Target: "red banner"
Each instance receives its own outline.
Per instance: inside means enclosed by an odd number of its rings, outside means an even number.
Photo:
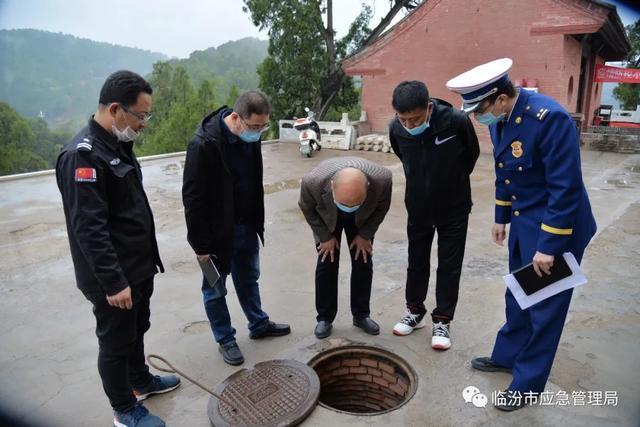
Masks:
[[[623,68],[603,65],[601,64],[596,64],[594,82],[604,82],[627,83],[640,83],[640,69]]]

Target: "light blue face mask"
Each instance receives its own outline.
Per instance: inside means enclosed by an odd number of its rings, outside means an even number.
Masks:
[[[496,124],[501,121],[506,117],[506,113],[503,113],[498,116],[496,116],[489,112],[485,112],[485,113],[478,115],[475,116],[475,119],[480,123],[489,126]]]
[[[358,205],[350,207],[344,205],[336,201],[335,202],[337,208],[343,212],[347,213],[351,213],[355,212],[359,209],[361,205]]]
[[[244,142],[251,143],[259,141],[261,136],[261,132],[252,132],[247,130],[243,130],[239,136]]]
[[[426,121],[421,125],[410,129],[403,126],[408,133],[413,136],[416,136],[421,134],[425,131],[426,131],[429,126],[429,123],[430,122]]]

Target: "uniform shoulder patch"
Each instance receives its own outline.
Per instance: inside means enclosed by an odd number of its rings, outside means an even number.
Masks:
[[[91,168],[84,167],[82,168],[75,168],[75,182],[97,182],[97,177],[96,168]]]
[[[550,111],[550,109],[543,106],[537,105],[538,106],[531,105],[527,105],[527,107],[525,107],[525,114],[535,118],[536,120],[540,121],[544,120],[544,119]]]
[[[85,137],[83,140],[76,145],[76,149],[83,151],[91,151],[92,149],[91,139]]]

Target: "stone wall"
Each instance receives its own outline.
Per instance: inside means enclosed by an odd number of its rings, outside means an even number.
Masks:
[[[616,133],[595,133],[583,132],[581,135],[581,143],[585,148],[598,151],[604,151],[635,154],[640,154],[640,134],[630,134],[628,135]]]

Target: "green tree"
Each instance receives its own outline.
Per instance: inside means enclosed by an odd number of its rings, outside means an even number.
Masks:
[[[27,29],[0,30],[0,99],[8,103],[21,115],[28,118],[37,117],[41,111],[50,125],[57,127],[69,121],[75,132],[86,124],[88,113],[96,108],[97,96],[104,81],[111,72],[120,69],[129,69],[143,75],[152,71],[152,64],[167,57],[162,54],[93,41],[59,33]]]
[[[42,122],[35,123],[37,135],[47,135],[39,144],[30,122],[21,116],[7,103],[0,102],[0,174],[3,175],[28,172],[45,169],[51,166],[54,155],[53,147],[45,145],[49,143],[50,133],[42,128]],[[40,154],[43,153],[47,158]]]
[[[194,111],[198,118],[202,118],[213,110],[215,109],[215,82],[208,80],[204,80],[201,84],[198,90],[196,107]]]
[[[636,83],[622,83],[614,88],[613,93],[614,96],[621,104],[622,109],[627,110],[635,110],[640,103],[640,84]],[[640,19],[634,23],[625,27],[627,35],[631,43],[631,49],[625,60],[627,64],[625,68],[631,68],[636,69],[640,68]]]
[[[35,138],[35,143],[32,149],[34,153],[44,159],[47,163],[47,167],[52,168],[54,167],[59,153],[63,146],[71,139],[72,135],[67,132],[54,132],[50,130],[46,121],[40,117],[36,119],[30,120],[30,126]]]
[[[153,112],[154,118],[152,124],[162,121],[166,116],[170,107],[176,100],[176,95],[172,83],[174,73],[172,65],[167,61],[160,61],[153,64],[153,70],[148,80],[153,89]]]
[[[146,155],[184,151],[196,128],[202,118],[216,108],[216,84],[210,80],[204,80],[196,90],[184,66],[178,65],[174,68],[169,62],[154,63],[154,70],[149,80],[154,90],[153,101],[154,118],[150,122],[137,149],[139,155]]]
[[[345,57],[370,44],[379,36],[401,10],[415,8],[422,0],[389,0],[390,8],[387,14],[373,30],[368,25],[372,15],[371,7],[364,3],[362,10],[352,23],[346,36],[336,41],[333,23],[333,0],[243,0],[245,5],[243,9],[250,13],[253,23],[262,30],[267,30],[269,35],[269,55],[258,68],[260,87],[271,97],[275,117],[280,118],[302,115],[304,107],[308,106],[318,113],[319,119],[324,117],[332,105],[351,109],[356,94],[352,80],[345,75],[341,67],[341,62]]]
[[[240,94],[238,87],[234,84],[231,88],[229,92],[228,96],[225,102],[226,105],[232,108]]]

